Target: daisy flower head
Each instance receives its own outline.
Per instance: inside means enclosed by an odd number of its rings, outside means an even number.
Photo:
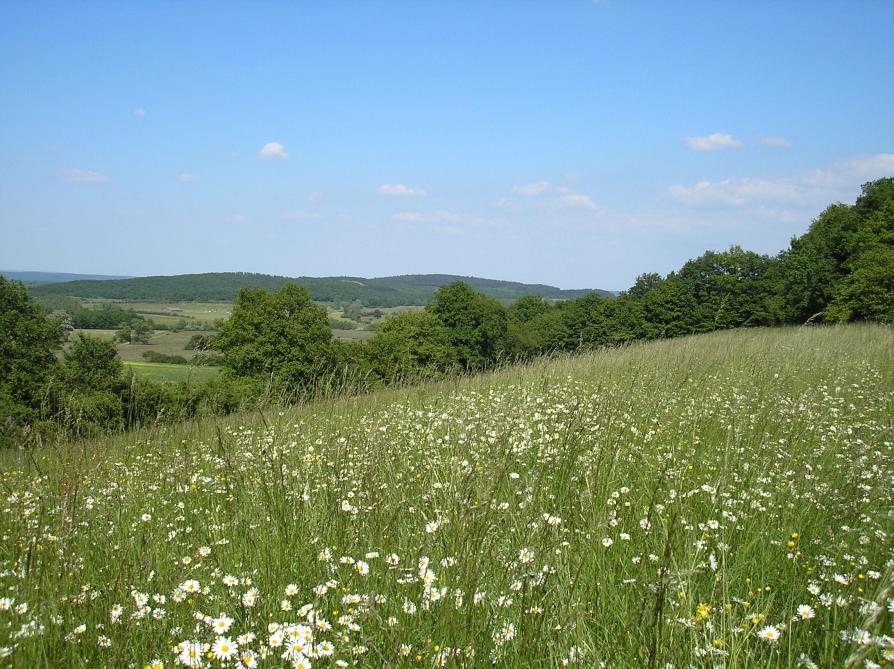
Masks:
[[[221,614],[218,618],[212,619],[211,623],[210,623],[213,630],[218,636],[228,632],[234,620],[225,614]]]
[[[200,668],[204,666],[203,656],[208,650],[210,645],[195,641],[188,641],[183,643],[178,658],[178,662],[183,665],[192,669],[196,668]]]
[[[809,620],[815,617],[815,610],[809,605],[804,604],[797,607],[796,618],[802,620]]]
[[[213,644],[211,648],[211,651],[216,659],[220,661],[226,661],[235,656],[238,651],[238,644],[227,637],[218,637]]]

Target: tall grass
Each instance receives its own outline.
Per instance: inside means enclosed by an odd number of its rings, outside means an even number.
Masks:
[[[492,374],[339,399],[340,388],[321,388],[318,401],[299,407],[153,427],[123,435],[31,452],[4,452],[1,481],[6,499],[0,520],[0,644],[10,667],[177,666],[179,657],[198,666],[313,666],[708,667],[864,666],[891,661],[894,584],[894,333],[878,325],[722,332],[510,367]]]

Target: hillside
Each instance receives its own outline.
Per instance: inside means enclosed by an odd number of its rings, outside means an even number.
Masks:
[[[361,277],[289,277],[261,274],[228,272],[145,277],[114,280],[79,280],[36,286],[31,291],[35,296],[58,295],[97,299],[142,300],[147,301],[232,301],[241,288],[258,287],[273,290],[288,282],[294,282],[306,287],[317,301],[334,302],[349,302],[357,300],[370,307],[385,307],[428,304],[438,287],[457,280],[467,281],[478,290],[501,300],[513,300],[527,294],[535,294],[551,300],[571,299],[593,292],[610,295],[606,290],[563,290],[552,286],[443,275],[414,275],[368,279]]]
[[[4,276],[8,279],[22,282],[29,285],[38,284],[49,284],[85,280],[114,280],[130,278],[125,276],[84,274],[49,272],[30,271],[0,270],[0,275]]]
[[[172,666],[237,650],[248,666],[299,666],[280,660],[284,653],[307,653],[315,666],[710,667],[879,666],[891,626],[894,450],[890,429],[894,369],[892,329],[880,326],[738,330],[662,341],[514,367],[492,375],[288,409],[151,429],[74,447],[0,453],[6,507],[0,515],[7,615],[16,630],[42,629],[9,641],[17,666]]]

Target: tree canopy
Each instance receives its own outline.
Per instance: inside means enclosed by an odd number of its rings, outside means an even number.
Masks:
[[[219,332],[212,345],[223,354],[224,367],[232,375],[251,378],[261,382],[270,382],[281,390],[307,387],[333,366],[332,336],[326,310],[314,303],[309,292],[305,288],[292,284],[285,284],[272,293],[262,289],[244,289],[239,292],[231,316],[219,324]]]

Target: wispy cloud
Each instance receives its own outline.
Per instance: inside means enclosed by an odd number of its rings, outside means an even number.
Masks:
[[[259,154],[262,159],[267,160],[271,160],[275,159],[284,160],[288,160],[288,154],[282,144],[278,142],[268,142],[260,149]]]
[[[451,236],[457,236],[465,234],[465,230],[459,226],[451,225],[434,225],[431,230],[436,234]]]
[[[543,194],[549,191],[553,188],[552,184],[546,180],[541,180],[529,184],[513,187],[512,191],[517,194],[527,197],[531,197]]]
[[[143,107],[138,107],[133,110],[133,115],[137,117],[142,117],[146,116],[146,111]]]
[[[403,222],[424,222],[426,218],[424,213],[416,211],[408,211],[406,212],[399,212],[392,215],[392,220]]]
[[[433,211],[408,211],[398,212],[392,215],[393,220],[403,223],[452,224],[456,226],[502,227],[506,225],[505,221],[466,214],[462,214],[446,210],[437,210]]]
[[[280,214],[280,219],[287,221],[301,221],[318,219],[320,217],[319,213],[303,211],[285,211]]]
[[[241,214],[233,214],[228,220],[229,223],[236,224],[243,224],[247,222],[247,220],[245,216]]]
[[[759,141],[766,146],[774,148],[788,148],[791,146],[791,142],[786,138],[778,136],[760,136]]]
[[[799,188],[797,183],[784,179],[760,178],[738,178],[715,181],[702,180],[691,186],[675,185],[670,187],[669,192],[677,200],[688,205],[725,205],[742,206],[756,201],[769,202],[777,202],[781,201],[798,202],[804,199],[805,193]]]
[[[177,178],[182,183],[192,183],[200,181],[200,177],[199,176],[187,173],[180,173]]]
[[[596,203],[587,195],[579,193],[569,193],[559,197],[557,200],[558,206],[569,208],[582,208],[595,210],[597,207]]]
[[[832,164],[824,168],[812,170],[803,175],[801,179],[807,185],[832,189],[837,188],[847,188],[855,185],[859,185],[867,181],[881,177],[894,176],[894,153],[881,153],[877,154],[855,156]]]
[[[716,181],[702,180],[691,186],[677,184],[669,188],[670,195],[681,203],[694,206],[770,207],[774,205],[785,205],[801,207],[812,207],[823,206],[838,199],[851,199],[861,184],[872,179],[894,175],[894,154],[874,154],[854,157],[803,173],[793,177],[757,177],[733,178]]]
[[[400,197],[423,197],[428,194],[425,190],[419,187],[409,186],[399,183],[397,184],[383,184],[377,188],[377,192],[382,195]]]
[[[742,142],[736,139],[731,135],[727,133],[713,133],[709,135],[701,137],[686,137],[684,141],[690,149],[698,151],[713,151],[717,150],[738,148],[742,146]]]
[[[98,184],[109,182],[109,177],[94,171],[75,168],[65,168],[61,170],[63,178],[70,183],[83,184]]]

